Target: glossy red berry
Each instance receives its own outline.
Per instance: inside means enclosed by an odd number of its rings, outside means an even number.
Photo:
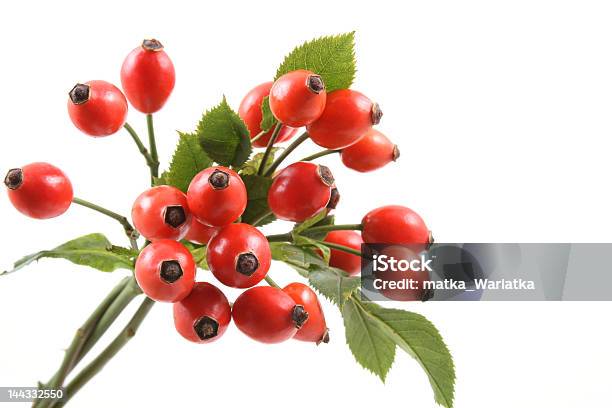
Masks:
[[[292,127],[300,127],[308,125],[320,117],[325,107],[326,99],[326,95],[325,86],[321,77],[308,70],[296,70],[283,75],[274,82],[270,91],[269,101],[271,111],[278,121]]]
[[[254,87],[243,99],[239,107],[238,114],[247,126],[251,138],[257,136],[261,131],[262,112],[261,107],[264,98],[269,95],[273,82],[267,82]],[[289,140],[297,133],[298,129],[283,125],[277,138],[276,143],[280,143]],[[273,128],[252,143],[254,147],[266,147],[274,130]]]
[[[329,265],[344,270],[350,275],[356,275],[360,273],[361,269],[361,259],[359,256],[335,249],[331,249]],[[326,242],[337,244],[361,251],[361,245],[363,241],[360,234],[354,231],[344,230],[338,231],[330,231],[324,240]]]
[[[191,223],[187,233],[184,238],[184,239],[193,243],[202,245],[206,245],[209,241],[218,231],[221,227],[214,227],[208,226],[199,222],[195,217],[191,217]]]
[[[179,302],[174,303],[173,308],[174,323],[177,330],[185,339],[197,343],[209,343],[215,341],[223,335],[229,325],[231,318],[231,308],[227,299],[223,293],[216,287],[209,283],[203,282],[196,282],[190,294]]]
[[[268,203],[271,210],[277,218],[297,222],[301,222],[313,216],[325,208],[330,201],[331,193],[331,187],[334,183],[333,175],[328,167],[308,162],[297,162],[282,170],[274,179],[268,193]]]
[[[8,190],[9,199],[15,208],[23,214],[32,218],[41,219],[53,218],[62,214],[70,207],[73,197],[73,189],[70,181],[60,169],[48,163],[36,162],[22,167],[9,170],[5,176],[4,183]]]
[[[400,270],[394,270],[390,268],[385,270],[378,270],[374,272],[374,277],[378,280],[377,287],[378,292],[389,300],[404,301],[422,301],[427,300],[426,295],[432,293],[424,288],[424,282],[430,279],[428,270],[414,270],[410,269]],[[418,249],[410,247],[394,245],[384,247],[379,255],[383,255],[390,259],[394,259],[396,263],[404,261],[409,262],[419,259]],[[404,287],[405,282],[411,282],[411,285]]]
[[[392,161],[396,161],[400,155],[398,146],[392,143],[384,134],[373,128],[372,128],[356,143],[341,150],[341,159],[344,165],[349,168],[361,172],[369,172],[383,167]]]
[[[214,276],[226,286],[238,288],[246,288],[256,285],[266,276],[271,264],[271,253],[269,244],[265,236],[256,228],[248,224],[236,223],[223,227],[209,242],[207,248],[207,263]]]
[[[379,123],[382,116],[382,112],[377,104],[359,92],[347,89],[333,91],[328,94],[325,109],[319,119],[307,126],[307,130],[310,137],[316,144],[329,149],[341,149],[356,143],[368,130],[371,126]]]
[[[237,327],[250,338],[265,343],[278,343],[292,338],[308,319],[308,314],[303,306],[297,304],[290,296],[279,289],[267,286],[259,286],[248,289],[237,298],[232,308],[232,316]]]
[[[132,219],[136,228],[140,234],[150,240],[165,239],[180,240],[187,234],[191,219],[191,215],[188,208],[187,199],[184,193],[172,186],[163,185],[151,188],[142,193],[135,201],[132,208]]]
[[[124,61],[121,70],[121,82],[126,95],[132,106],[139,111],[147,114],[157,112],[163,107],[170,95],[175,85],[175,70],[172,62],[164,50],[162,45],[158,40],[152,39],[143,40],[141,45],[130,52]]]
[[[98,137],[107,136],[117,132],[124,125],[127,115],[128,108],[126,99],[122,92],[115,86],[105,81],[95,80],[83,84],[79,83],[75,85],[69,93],[69,97],[67,103],[69,116],[74,125],[83,132],[91,136]]]
[[[409,208],[397,205],[390,205],[377,208],[371,211],[365,215],[362,221],[362,235],[364,242],[369,243],[404,244],[404,245],[417,244],[429,244],[432,240],[430,232],[421,216]]]
[[[326,324],[324,313],[317,296],[311,288],[304,284],[295,282],[285,286],[282,290],[292,298],[296,304],[303,306],[308,315],[308,319],[292,338],[303,341],[319,343],[329,343],[329,331]]]
[[[228,168],[220,166],[214,166],[206,169],[197,174],[190,183],[187,194],[187,198],[191,212],[200,222],[210,226],[222,226],[230,224],[240,217],[246,208],[247,200],[247,194],[245,185],[239,175],[234,171]]]
[[[187,248],[178,242],[170,240],[159,240],[145,247],[138,256],[135,267],[135,277],[144,294],[154,300],[164,302],[176,302],[185,298],[191,291],[194,286],[196,267],[193,257]]]

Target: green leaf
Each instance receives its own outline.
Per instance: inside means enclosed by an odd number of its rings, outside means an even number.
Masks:
[[[168,172],[166,171],[165,171],[158,177],[153,177],[153,184],[154,186],[167,185],[169,184],[167,180],[168,176]]]
[[[268,191],[272,183],[272,179],[270,178],[256,175],[241,175],[246,187],[248,199],[246,208],[242,216],[242,222],[252,224],[259,220],[258,227],[269,223],[275,220],[275,218],[272,214],[268,215],[261,219],[263,216],[270,213],[270,211],[267,200]]]
[[[304,249],[289,243],[279,242],[272,242],[270,245],[273,260],[275,260],[284,262],[295,268],[299,268],[298,272],[302,273],[305,277],[308,275],[311,266],[326,266],[326,265],[322,258],[309,249]]]
[[[447,347],[435,326],[423,316],[408,311],[397,309],[385,309],[373,303],[364,303],[363,307],[366,313],[375,319],[387,337],[418,361],[427,374],[434,393],[435,402],[443,406],[449,408],[453,407],[455,374],[453,359]]]
[[[333,215],[328,215],[308,228],[313,227],[333,225],[335,224],[335,216]],[[324,240],[328,233],[329,232],[310,232],[304,234],[308,236],[309,237],[318,240]]]
[[[240,171],[241,175],[256,175],[263,159],[264,152],[254,154],[251,159],[244,163]],[[277,152],[283,148],[272,147],[270,151],[270,154],[267,160],[266,167],[270,166],[274,160],[274,157]]]
[[[295,224],[293,231],[294,234],[298,234],[307,229],[317,224],[326,219],[327,215],[327,211],[324,210],[307,219],[301,223]]]
[[[200,145],[198,135],[179,132],[179,141],[177,145],[172,159],[168,171],[162,175],[164,178],[165,183],[176,187],[185,193],[189,185],[194,176],[203,170],[211,166],[213,163]]]
[[[356,360],[359,364],[376,375],[384,382],[387,374],[393,363],[395,356],[396,345],[380,328],[378,322],[371,314],[364,310],[361,304],[351,297],[342,307],[342,315],[344,320],[346,339],[348,346]]]
[[[188,241],[180,241],[191,253],[197,266],[202,269],[209,270],[206,257],[206,249],[207,249],[205,245],[200,245],[194,244]]]
[[[354,32],[349,32],[344,34],[323,37],[307,42],[293,50],[290,54],[286,56],[284,61],[278,69],[275,78],[277,79],[284,74],[299,69],[307,69],[321,76],[325,84],[327,92],[339,89],[345,89],[350,87],[355,77],[356,68],[354,46]]]
[[[341,307],[360,286],[360,278],[348,276],[345,272],[339,269],[326,266],[315,266],[310,268],[308,278],[310,285],[318,291],[322,295],[340,307]]]
[[[302,236],[293,232],[292,233],[293,242],[296,246],[303,247],[311,247],[321,252],[325,264],[328,264],[331,252],[329,248],[321,243],[311,238]]]
[[[196,132],[202,147],[209,157],[221,165],[239,167],[248,159],[252,149],[250,139],[249,132],[246,126],[239,116],[231,109],[224,97],[220,104],[204,114],[198,125]]]
[[[271,111],[269,101],[269,95],[263,98],[261,109],[262,113],[262,119],[260,125],[262,131],[267,131],[274,127],[278,121],[274,116]]]
[[[13,270],[3,272],[2,274],[14,272],[31,263],[39,260],[43,258],[62,258],[79,265],[89,266],[104,272],[111,272],[120,268],[133,270],[134,265],[134,260],[137,255],[135,251],[124,248],[113,246],[104,235],[98,233],[94,233],[77,238],[55,248],[51,250],[42,251],[26,256],[15,262]]]

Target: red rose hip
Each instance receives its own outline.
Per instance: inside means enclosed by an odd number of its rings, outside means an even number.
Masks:
[[[310,71],[304,70],[296,70],[283,75],[276,80],[272,86],[269,98],[270,108],[273,114],[279,122],[292,127],[301,127],[311,123],[321,116],[325,107],[326,99],[326,95],[325,86],[321,77]]]
[[[344,165],[349,168],[361,172],[369,172],[383,167],[387,164],[398,159],[400,154],[398,146],[394,144],[383,134],[376,129],[370,128],[366,134],[356,143],[341,150],[341,159]]]
[[[142,193],[135,201],[132,208],[132,219],[136,228],[140,234],[150,240],[165,239],[180,240],[187,234],[191,220],[191,215],[188,208],[187,199],[184,193],[172,186],[163,185],[151,188]]]
[[[329,265],[344,270],[350,275],[356,275],[360,273],[361,269],[361,259],[359,256],[335,249],[332,248],[331,251]],[[363,241],[360,234],[354,231],[344,230],[338,231],[330,231],[324,240],[326,242],[337,244],[361,251],[361,245]]]
[[[269,95],[273,82],[267,82],[254,87],[243,99],[239,107],[238,114],[247,126],[252,139],[261,132],[262,110],[261,106],[264,98]],[[283,125],[275,142],[280,143],[289,140],[297,133],[298,129]],[[253,146],[258,147],[266,147],[273,133],[274,129],[272,128],[263,135],[253,142]]]
[[[121,78],[122,86],[129,101],[138,111],[149,114],[159,111],[163,107],[170,95],[175,85],[175,70],[172,62],[164,50],[162,45],[158,40],[152,39],[143,40],[141,45],[133,50],[124,60],[121,70]]]
[[[311,288],[304,284],[295,282],[285,286],[282,290],[287,294],[299,305],[303,306],[308,315],[308,319],[293,337],[293,339],[310,342],[314,342],[317,344],[329,342],[329,331],[327,327],[322,307],[316,294]]]
[[[334,183],[333,175],[328,167],[308,162],[297,162],[283,169],[274,179],[268,193],[268,203],[271,210],[277,218],[297,222],[301,222],[311,217],[326,208],[330,200],[332,187]]]
[[[328,94],[325,109],[319,119],[307,126],[307,130],[310,137],[316,144],[329,149],[341,149],[356,143],[374,125],[379,123],[382,116],[382,112],[377,104],[359,92],[349,89],[335,90]]]
[[[173,313],[175,326],[177,330],[185,339],[197,343],[209,343],[214,341],[221,337],[225,332],[231,320],[231,309],[228,301],[224,294],[216,287],[210,283],[202,282],[196,282],[190,294],[180,301],[173,304]]]
[[[61,215],[70,207],[73,197],[73,189],[70,181],[60,169],[48,163],[36,162],[22,167],[9,170],[5,177],[4,182],[8,190],[8,195],[11,202],[18,211],[27,216],[38,219],[47,219]]]
[[[74,125],[84,133],[94,137],[101,137],[110,135],[115,133],[124,125],[127,115],[128,108],[126,99],[122,92],[115,86],[105,81],[95,80],[83,84],[79,83],[75,85],[69,93],[69,98],[67,103],[69,116]]]
[[[409,208],[397,205],[390,205],[377,208],[366,214],[362,220],[362,234],[363,240],[367,243],[378,243],[412,245],[430,244],[433,241],[431,235],[423,219],[415,212]]]
[[[205,245],[209,242],[212,237],[217,233],[220,228],[208,226],[199,222],[195,217],[191,217],[191,223],[188,229],[188,231],[184,238],[186,240],[196,244]]]
[[[265,236],[256,228],[248,224],[237,223],[221,228],[209,242],[207,248],[207,263],[214,276],[226,286],[238,288],[246,288],[256,285],[266,276],[271,264],[271,253],[269,244]]]
[[[135,277],[144,294],[154,300],[162,302],[175,302],[183,299],[190,293],[194,285],[196,267],[193,257],[187,248],[178,242],[170,240],[160,240],[150,244],[143,249],[137,259],[135,267]]]
[[[280,343],[293,337],[296,333],[308,320],[308,314],[303,306],[297,304],[288,294],[277,288],[266,286],[259,286],[248,289],[237,298],[232,308],[232,316],[238,329],[252,339],[265,343]]]
[[[230,224],[240,217],[246,208],[247,200],[247,194],[245,185],[239,175],[231,169],[221,166],[216,166],[205,169],[196,175],[190,183],[187,194],[187,199],[190,210],[195,217],[202,223],[206,225],[219,227]]]

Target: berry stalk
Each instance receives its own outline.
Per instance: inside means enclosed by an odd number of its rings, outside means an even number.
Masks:
[[[336,225],[329,225],[314,227],[312,227],[302,232],[303,235],[307,235],[311,233],[317,233],[333,231],[342,230],[362,230],[362,224],[338,224]]]
[[[153,119],[152,114],[148,113],[146,116],[150,152],[153,163],[150,166],[151,180],[151,184],[154,185],[155,179],[159,177],[159,161],[156,143],[153,123]]]
[[[147,315],[155,302],[149,298],[145,298],[137,310],[128,323],[114,340],[88,365],[66,386],[64,400],[55,402],[49,408],[58,408],[64,406],[71,398],[74,395],[105,366],[107,362],[115,356],[135,335],[139,327]]]
[[[297,138],[281,153],[263,175],[267,177],[271,176],[289,154],[295,150],[299,145],[309,138],[309,133],[305,132]]]
[[[282,125],[279,121],[275,126],[273,133],[269,140],[257,173],[258,175],[262,175],[264,172],[266,164],[271,153],[271,151],[280,133],[281,127],[282,129]]]
[[[314,154],[308,156],[301,159],[300,161],[311,161],[324,156],[329,155],[336,153],[340,153],[341,151],[342,150],[327,149]]]
[[[105,208],[90,202],[77,197],[74,197],[72,201],[74,203],[93,210],[100,213],[112,218],[117,221],[122,225],[127,236],[130,241],[132,249],[138,250],[138,245],[136,240],[138,236],[138,233],[130,223],[126,217]]]
[[[140,152],[144,157],[147,164],[150,168],[155,165],[155,163],[149,152],[136,132],[129,123],[125,122],[124,127],[130,135],[136,144]]]

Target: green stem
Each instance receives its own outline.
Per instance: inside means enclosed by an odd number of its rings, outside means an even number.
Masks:
[[[159,177],[159,161],[156,143],[153,123],[153,119],[152,114],[147,114],[146,116],[149,141],[149,145],[152,162],[150,166],[151,180],[153,186],[155,179]]]
[[[317,240],[318,243],[327,247],[355,255],[361,257],[362,255],[361,251],[342,245],[337,244],[319,240]]]
[[[138,238],[138,234],[126,217],[105,208],[82,199],[75,196],[72,201],[76,204],[83,206],[105,215],[119,222],[123,227],[125,232],[129,239],[133,249],[138,249],[138,246],[136,240]]]
[[[270,235],[266,236],[269,242],[292,242],[292,237],[291,233],[287,233],[283,234],[278,234]]]
[[[252,225],[256,227],[260,225],[259,224],[269,216],[273,214],[271,213],[273,212],[269,211],[263,214],[253,222],[252,221]]]
[[[84,354],[83,350],[99,322],[111,304],[113,304],[128,283],[131,278],[127,277],[119,282],[111,291],[93,312],[81,327],[77,331],[70,346],[66,351],[63,361],[58,370],[48,383],[41,387],[45,389],[57,389],[63,385],[66,377],[77,364]],[[36,400],[32,406],[42,408],[47,405],[52,401],[44,400]]]
[[[277,123],[271,136],[269,140],[261,162],[258,171],[257,175],[263,175],[268,159],[271,153],[273,147],[280,133],[282,126],[281,122]]]
[[[145,159],[148,166],[150,167],[154,165],[154,161],[150,154],[146,148],[138,135],[128,122],[124,123],[124,127],[130,135],[136,144],[140,152]]]
[[[67,402],[90,380],[99,372],[103,369],[103,368],[135,335],[139,327],[155,302],[149,298],[145,298],[133,316],[125,327],[111,343],[89,364],[66,386],[64,399],[55,403],[52,407],[62,407]]]
[[[270,286],[274,287],[279,289],[281,287],[268,275],[266,275],[265,280]]]
[[[303,235],[307,235],[313,233],[327,232],[331,231],[342,230],[362,230],[362,224],[338,224],[336,225],[329,225],[314,227],[309,228],[302,232]]]
[[[251,139],[251,143],[253,143],[255,142],[265,135],[268,131],[266,130],[261,130],[256,136]]]
[[[327,149],[329,150],[324,150],[306,157],[301,159],[300,161],[311,161],[324,156],[336,153],[340,153],[342,151],[340,150],[335,150]]]
[[[273,174],[274,172],[289,154],[294,150],[310,136],[305,132],[296,139],[281,153],[267,170],[264,175],[269,176]]]

